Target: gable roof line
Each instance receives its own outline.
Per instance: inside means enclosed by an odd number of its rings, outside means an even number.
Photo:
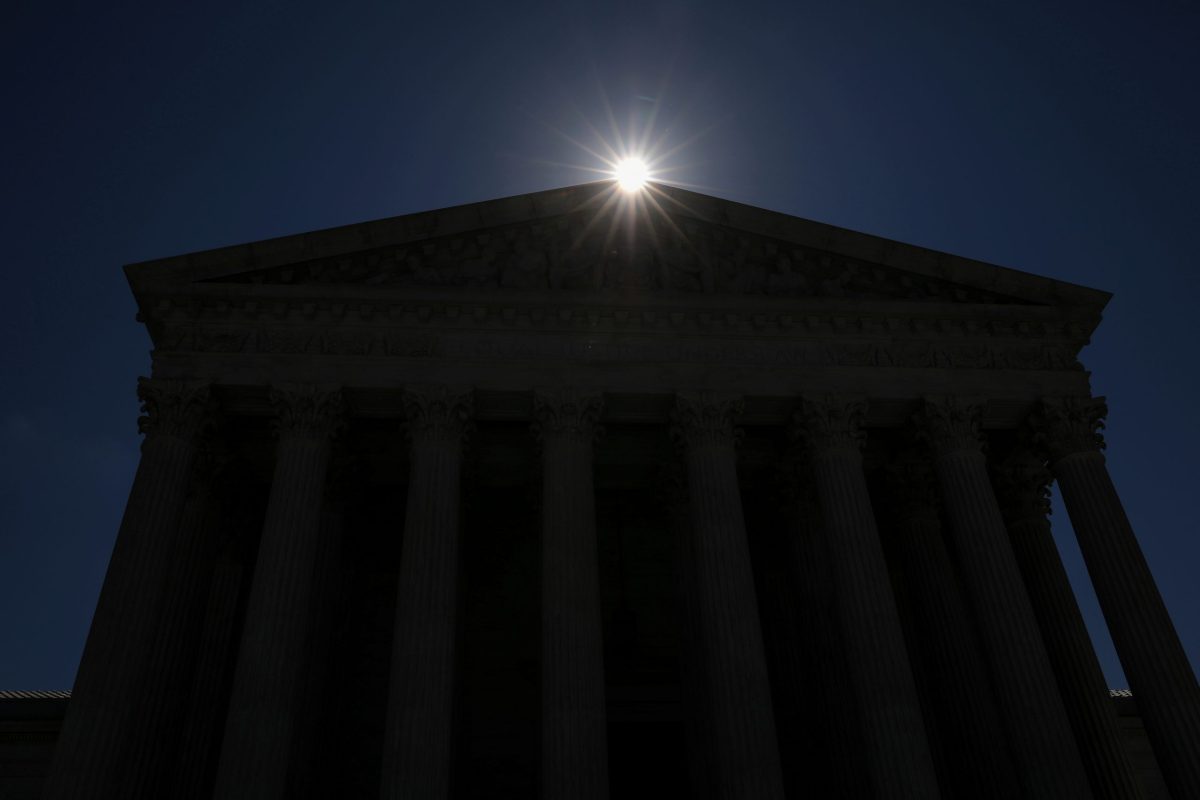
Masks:
[[[311,231],[125,265],[126,276],[135,294],[240,272],[346,254],[363,250],[461,234],[480,229],[536,222],[599,205],[613,186],[605,180]],[[653,189],[664,210],[701,221],[822,250],[860,260],[1050,305],[1074,305],[1100,312],[1112,296],[1108,292],[715,197],[659,183]]]

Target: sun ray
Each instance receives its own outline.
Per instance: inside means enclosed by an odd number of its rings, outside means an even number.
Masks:
[[[660,220],[670,227],[670,228],[688,248],[694,252],[699,252],[685,232],[678,226],[659,202],[655,195],[659,195],[666,196],[662,190],[655,187],[650,187],[650,191],[645,194],[645,199],[648,205],[653,205],[658,212]]]
[[[652,186],[650,190],[670,203],[685,211],[696,215],[700,214],[699,210],[691,207],[677,198],[670,195]],[[663,208],[664,216],[667,212]]]
[[[527,161],[532,164],[550,167],[558,167],[594,174],[611,180],[612,174],[612,170],[595,167],[562,161],[557,161],[546,159],[528,158]]]
[[[613,206],[620,202],[620,197],[614,189],[610,189],[606,194],[605,198],[597,212],[589,218],[583,229],[575,238],[571,245],[572,250],[577,249],[587,235],[598,222],[604,217],[606,212]]]
[[[605,236],[603,248],[603,254],[601,262],[601,267],[605,260],[603,256],[607,256],[611,248],[613,240],[615,237],[619,223],[620,211],[620,206],[610,216],[609,226]]]
[[[594,71],[594,75],[597,81],[601,104],[611,130],[612,137],[615,142],[615,149],[619,152],[627,150],[626,144],[622,135],[606,91],[604,89],[600,79],[598,71]]]
[[[647,193],[656,191],[654,184],[689,186],[681,178],[696,174],[693,164],[682,163],[679,157],[710,133],[717,125],[711,125],[682,137],[692,126],[685,125],[690,99],[681,106],[672,101],[672,80],[675,65],[673,58],[656,80],[645,85],[645,94],[632,93],[619,103],[603,84],[599,69],[593,64],[588,76],[596,85],[596,98],[590,109],[585,108],[578,93],[563,92],[561,99],[564,116],[553,121],[531,114],[531,120],[582,156],[577,163],[571,158],[528,158],[531,163],[556,170],[571,170],[593,178],[610,180],[613,192],[589,196],[595,198],[602,215],[611,212],[615,204],[621,204],[620,219],[635,223],[663,213],[674,202],[665,196],[647,197]],[[621,125],[618,120],[626,117],[626,125]]]
[[[611,153],[607,157],[582,141],[555,127],[547,124],[546,129],[556,134],[589,155],[601,162],[610,165],[614,164],[619,160],[620,156],[608,146],[604,140],[599,138],[599,132],[592,128],[591,129],[601,143]]]

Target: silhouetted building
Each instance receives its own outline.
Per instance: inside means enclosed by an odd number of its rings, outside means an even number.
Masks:
[[[1098,430],[1106,411],[1078,360],[1109,294],[667,187],[623,195],[605,182],[422,213],[133,265],[126,271],[154,345],[151,378],[141,379],[143,453],[47,780],[48,798],[279,797],[485,798],[1080,797],[1200,797],[1200,691],[1106,471]],[[1057,479],[1138,706],[1120,716],[1106,686],[1049,530],[1047,496]]]

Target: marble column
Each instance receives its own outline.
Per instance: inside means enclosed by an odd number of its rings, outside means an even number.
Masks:
[[[140,378],[137,389],[144,413],[138,424],[145,437],[140,460],[89,633],[44,792],[46,798],[101,798],[122,796],[117,782],[125,760],[128,737],[137,723],[131,712],[139,698],[151,654],[170,566],[182,552],[180,522],[191,484],[198,439],[212,419],[209,386],[202,382]]]
[[[924,670],[929,682],[932,707],[925,710],[937,721],[943,764],[950,777],[955,796],[1005,798],[1020,796],[1020,785],[1015,776],[993,690],[951,556],[943,539],[933,465],[924,455],[908,449],[896,454],[884,469],[895,551],[904,570],[906,594],[913,609]]]
[[[211,800],[214,763],[219,756],[219,738],[223,728],[225,707],[230,687],[232,658],[238,622],[238,611],[243,592],[244,567],[239,561],[221,558],[215,567],[205,606],[205,616],[200,637],[199,655],[196,662],[180,739],[179,757],[173,766],[169,790],[163,794],[178,800]]]
[[[1044,398],[1033,418],[1037,438],[1045,448],[1113,640],[1165,780],[1175,799],[1200,797],[1200,687],[1106,468],[1099,431],[1107,411],[1103,398]]]
[[[162,794],[178,800],[211,800],[215,775],[236,662],[241,613],[249,587],[258,535],[262,531],[268,492],[247,473],[232,467],[222,493],[227,497],[215,544],[216,551],[214,567],[207,588],[197,654],[186,708],[183,715],[179,755],[172,767],[168,789]]]
[[[934,798],[940,795],[917,693],[864,474],[861,451],[866,403],[860,400],[838,397],[801,399],[795,433],[804,443],[820,506],[846,656],[858,712],[874,796],[882,798]]]
[[[535,431],[542,444],[543,495],[542,588],[542,795],[545,800],[602,800],[608,796],[606,707],[593,477],[593,445],[603,398],[564,390],[534,394]]]
[[[275,409],[278,438],[275,469],[247,606],[214,794],[218,798],[282,798],[293,793],[294,750],[309,628],[308,614],[318,551],[322,504],[333,439],[344,421],[341,391],[309,385],[280,385],[271,388],[270,399]]]
[[[228,457],[216,444],[203,449],[198,460],[191,492],[180,525],[180,552],[169,568],[167,579],[170,589],[163,594],[159,620],[141,692],[133,711],[137,723],[129,735],[124,769],[120,782],[123,798],[159,798],[169,793],[170,781],[179,751],[195,666],[199,654],[209,586],[214,569],[223,513],[223,466]]]
[[[846,650],[838,618],[837,599],[814,477],[803,452],[791,452],[781,472],[785,519],[780,533],[786,540],[776,569],[787,569],[790,590],[783,594],[793,605],[794,628],[790,639],[795,649],[789,654],[797,663],[794,673],[788,676],[798,712],[795,720],[808,757],[801,760],[802,780],[789,776],[786,761],[795,755],[784,753],[786,778],[793,779],[792,793],[828,797],[861,797],[871,795],[871,777],[861,768],[861,755],[864,751],[853,684],[847,667]]]
[[[705,652],[696,578],[696,568],[685,475],[681,464],[674,458],[660,466],[659,484],[663,495],[665,520],[671,533],[676,558],[675,585],[682,623],[681,688],[683,703],[683,720],[689,784],[685,795],[696,800],[711,800],[715,784],[713,764],[709,754],[717,750],[711,739],[712,726],[707,688],[709,681],[704,672]]]
[[[322,507],[316,564],[309,604],[307,646],[304,658],[301,695],[308,699],[302,705],[296,724],[293,758],[299,760],[291,778],[305,788],[304,796],[319,797],[337,793],[330,785],[331,772],[335,773],[332,786],[340,788],[346,785],[340,780],[345,767],[330,757],[333,736],[329,726],[331,709],[341,709],[345,701],[335,684],[338,662],[345,657],[338,631],[345,626],[345,567],[343,559],[347,512],[362,502],[368,475],[354,455],[339,448],[331,460]],[[330,761],[337,765],[331,771]]]
[[[711,748],[712,796],[724,800],[781,800],[784,796],[768,678],[736,468],[734,416],[740,409],[740,400],[698,395],[677,397],[672,432],[684,451],[691,531],[688,584],[695,594],[697,624],[705,664],[701,672],[704,678],[711,732],[706,742]]]
[[[404,393],[407,431],[411,441],[409,482],[397,592],[381,778],[381,797],[387,800],[446,800],[451,792],[451,755],[460,533],[460,506],[463,445],[472,413],[472,393],[444,387],[414,387]]]
[[[994,482],[1014,552],[1025,583],[1076,739],[1095,797],[1107,800],[1136,800],[1143,796],[1126,748],[1106,682],[1052,534],[1048,517],[1050,512],[1049,485],[1052,477],[1041,459],[1023,447],[1016,450],[994,469]]]
[[[830,760],[817,758],[818,736],[824,737],[825,731],[811,723],[815,717],[808,713],[805,701],[822,693],[812,675],[806,671],[805,655],[818,646],[799,637],[803,616],[810,611],[801,606],[797,593],[796,565],[791,557],[792,536],[788,524],[795,515],[791,511],[795,483],[785,479],[782,492],[760,488],[755,491],[753,481],[745,481],[743,499],[765,651],[769,675],[784,786],[788,796],[808,793],[829,794],[821,780]],[[779,475],[774,475],[773,485],[781,483]]]
[[[980,430],[982,406],[955,398],[927,398],[918,420],[933,449],[937,474],[959,567],[996,688],[1014,759],[1027,797],[1086,798],[1091,796],[1087,778],[1034,614],[988,475]]]

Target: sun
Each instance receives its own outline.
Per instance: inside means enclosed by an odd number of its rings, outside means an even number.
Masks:
[[[628,157],[619,161],[615,166],[613,174],[620,188],[626,192],[635,192],[643,188],[649,179],[649,168],[643,159],[636,157]]]

